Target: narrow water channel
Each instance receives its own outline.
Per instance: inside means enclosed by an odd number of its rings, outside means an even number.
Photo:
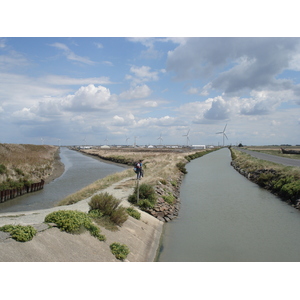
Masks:
[[[164,225],[164,231],[161,250],[157,261],[164,262],[295,262],[300,261],[300,212],[283,202],[278,198],[245,178],[232,168],[230,164],[231,158],[229,149],[221,149],[190,162],[186,167],[188,172],[183,181],[181,188],[181,208],[178,218]]]
[[[50,183],[45,185],[43,190],[21,196],[0,204],[0,213],[7,212],[16,212],[43,209],[54,207],[58,202],[67,196],[77,191],[101,178],[103,178],[110,174],[122,171],[125,168],[115,164],[107,163],[99,160],[61,146],[60,151],[61,162],[65,165],[65,171],[61,176]]]

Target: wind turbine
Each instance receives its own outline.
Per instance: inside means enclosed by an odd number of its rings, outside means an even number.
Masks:
[[[134,136],[134,147],[136,147],[136,139],[140,137],[136,136]]]
[[[189,136],[190,128],[187,133],[188,134],[182,135],[185,136],[187,137],[187,147],[189,143]]]
[[[107,135],[105,140],[104,140],[106,143],[107,145],[108,140]]]
[[[162,135],[162,134],[159,135],[161,136],[157,139],[160,140],[160,146],[163,140]]]
[[[223,136],[223,148],[224,146],[224,135],[228,141],[228,138],[226,134],[225,133],[225,129],[226,131],[227,124],[226,124],[222,132],[218,132],[215,134],[222,134]]]
[[[128,143],[127,143],[130,138],[126,136],[126,145],[128,145]]]
[[[41,138],[42,145],[44,145],[44,138]]]

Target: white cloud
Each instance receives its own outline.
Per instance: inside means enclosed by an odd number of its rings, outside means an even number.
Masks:
[[[95,43],[96,47],[99,49],[100,49],[104,48],[103,44],[99,43]]]
[[[69,47],[64,44],[60,43],[52,43],[54,44],[50,44],[50,46],[60,49],[64,51],[64,55],[70,60],[80,62],[86,64],[92,65],[96,62],[91,61],[90,59],[86,57],[82,57],[77,55],[68,48]]]
[[[181,80],[201,78],[205,80],[214,78],[211,82],[211,88],[227,93],[236,93],[242,91],[269,89],[269,90],[284,89],[288,89],[292,88],[292,82],[288,80],[280,80],[276,77],[288,68],[299,68],[299,45],[300,39],[296,38],[189,38],[184,44],[180,44],[174,51],[168,51],[167,70],[175,73],[177,79]]]
[[[95,78],[97,77],[91,78],[74,78],[65,76],[53,75],[49,75],[40,79],[45,82],[45,83],[57,85],[77,85],[96,84],[111,84],[111,82],[108,77],[103,76],[101,77]]]
[[[156,101],[145,101],[143,105],[146,107],[157,107],[158,106],[158,102]]]
[[[127,91],[121,93],[120,96],[121,99],[137,99],[144,98],[148,97],[151,93],[152,92],[150,88],[146,85],[145,84],[143,85],[137,86]]]
[[[110,94],[110,90],[102,86],[95,87],[92,83],[90,85],[83,87],[76,91],[74,95],[68,95],[63,101],[63,106],[66,110],[77,111],[83,111],[104,110],[109,110],[114,108],[116,101],[115,97]]]
[[[135,79],[133,80],[137,83],[149,81],[155,81],[159,79],[158,74],[159,73],[155,71],[151,72],[150,70],[152,69],[148,66],[141,66],[143,67],[132,66],[129,71],[135,75],[135,77],[133,77],[130,75],[127,76],[127,79]]]

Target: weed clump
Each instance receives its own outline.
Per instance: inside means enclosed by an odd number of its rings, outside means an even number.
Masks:
[[[0,231],[8,232],[12,235],[10,236],[17,241],[21,242],[25,242],[31,240],[35,236],[37,232],[35,228],[29,225],[25,226],[19,225],[5,225],[1,227],[0,226]]]
[[[56,211],[51,213],[46,216],[45,221],[47,223],[54,223],[63,231],[70,233],[77,234],[81,232],[81,231],[85,229],[89,231],[91,235],[102,241],[106,240],[105,236],[100,234],[100,230],[97,226],[92,223],[92,220],[86,213],[78,211],[68,210],[62,210]]]
[[[113,255],[115,255],[116,258],[122,260],[126,259],[127,256],[130,252],[129,248],[124,244],[116,243],[112,243],[110,246],[111,251]]]
[[[140,212],[139,212],[133,208],[132,207],[128,207],[127,209],[127,213],[134,218],[138,220],[140,220],[141,216]]]

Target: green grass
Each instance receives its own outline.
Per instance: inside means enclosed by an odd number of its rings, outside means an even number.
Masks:
[[[258,184],[262,187],[267,189],[281,198],[293,204],[300,198],[300,167],[295,167],[285,166],[271,162],[255,158],[247,154],[237,150],[231,148],[232,157],[236,166],[241,169],[245,170],[247,174],[251,174],[252,180]]]

